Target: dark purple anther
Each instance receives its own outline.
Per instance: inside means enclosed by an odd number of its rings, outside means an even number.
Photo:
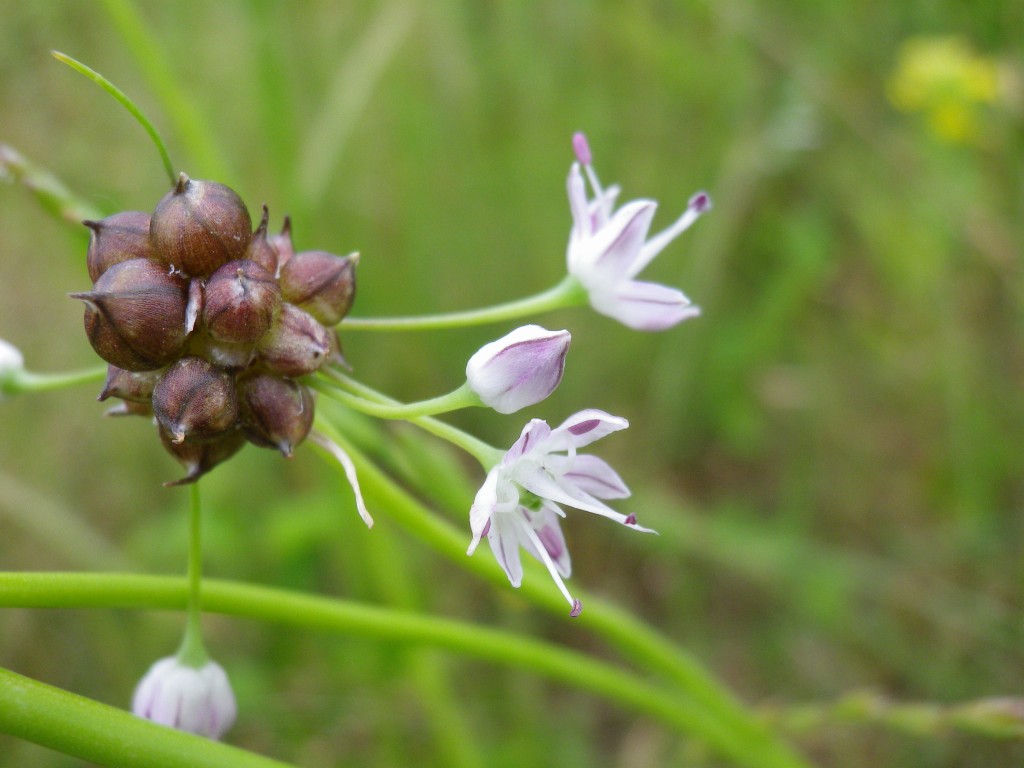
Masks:
[[[574,599],[570,615],[571,618],[575,618],[579,616],[582,612],[583,607],[581,601],[578,599]]]
[[[712,205],[710,197],[706,192],[698,192],[691,197],[688,203],[688,207],[700,214],[704,213],[711,209]]]
[[[629,514],[624,521],[624,525],[637,525],[637,519],[635,514]]]

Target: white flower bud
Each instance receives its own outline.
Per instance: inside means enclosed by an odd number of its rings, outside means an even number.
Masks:
[[[0,338],[0,401],[4,400],[6,395],[12,394],[15,377],[24,370],[24,359],[19,349]]]
[[[468,386],[484,404],[503,414],[509,414],[541,401],[553,392],[561,380],[571,335],[567,330],[549,331],[537,325],[528,325],[519,328],[498,340],[485,345],[469,359],[466,370]]]
[[[185,665],[176,657],[167,657],[156,662],[138,684],[133,697],[132,710],[135,715],[166,726],[218,740],[234,723],[236,716],[236,702],[226,674],[220,665],[210,660],[201,669]]]

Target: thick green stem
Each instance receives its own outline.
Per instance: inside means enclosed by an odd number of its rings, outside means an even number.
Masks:
[[[0,374],[0,395],[12,395],[31,392],[43,392],[57,390],[82,384],[103,381],[107,373],[107,366],[78,371],[62,373],[35,373],[23,370],[13,371],[6,375]]]
[[[405,331],[431,330],[481,325],[525,317],[566,307],[586,304],[587,293],[575,278],[568,276],[550,289],[532,296],[487,308],[431,315],[383,318],[345,318],[340,327],[344,330]]]
[[[287,764],[211,740],[155,724],[124,711],[27,678],[5,669],[0,669],[0,731],[94,763],[112,768],[289,768]]]
[[[651,716],[674,728],[698,738],[742,765],[760,768],[764,766],[802,766],[799,761],[782,762],[763,752],[721,723],[690,698],[679,696],[587,655],[534,639],[472,624],[265,587],[207,579],[202,597],[205,610],[310,629],[389,641],[430,644],[503,664],[522,667],[610,699],[624,707]],[[180,609],[188,604],[188,585],[185,579],[125,574],[38,573],[0,573],[0,605],[11,607],[40,607]],[[0,711],[0,730],[11,715]],[[0,709],[13,705],[0,697]],[[120,739],[120,733],[111,733],[109,739]]]

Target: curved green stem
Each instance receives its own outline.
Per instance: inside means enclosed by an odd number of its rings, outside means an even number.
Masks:
[[[339,327],[344,330],[405,331],[429,330],[462,327],[492,323],[524,317],[566,307],[585,304],[587,300],[586,292],[576,279],[567,275],[563,280],[551,288],[532,296],[487,308],[431,315],[383,318],[345,318]]]
[[[291,768],[288,764],[215,741],[155,724],[124,711],[30,679],[5,669],[0,669],[0,731],[100,765],[116,768],[268,768]]]
[[[805,766],[805,762],[761,723],[693,656],[627,612],[597,598],[575,590],[586,608],[574,623],[593,630],[635,662],[662,676],[698,703],[710,716],[719,720],[758,754],[760,766]],[[376,508],[387,509],[390,517],[461,567],[477,574],[504,589],[508,588],[507,577],[492,559],[465,556],[468,534],[440,519],[397,485],[337,431],[324,428],[349,454],[357,467],[364,496]],[[548,587],[549,582],[537,563],[523,562],[527,575],[519,589],[519,594],[537,605],[564,617],[565,605],[560,595]]]
[[[15,370],[4,376],[0,373],[0,395],[10,395],[32,392],[43,392],[56,390],[81,384],[103,381],[107,373],[107,366],[84,370],[62,373],[35,373],[24,370]]]
[[[451,425],[428,416],[419,416],[406,419],[428,432],[461,448],[478,460],[486,471],[500,462],[503,455],[502,451],[467,433]],[[402,407],[401,403],[380,393],[372,388],[336,371],[331,371],[332,378],[340,383],[365,402],[370,402],[383,408]],[[317,388],[327,396],[352,407],[343,397],[344,393],[336,389]]]
[[[410,420],[417,417],[439,414],[470,407],[482,405],[479,399],[465,384],[450,393],[419,402],[387,404],[380,401],[369,400],[341,389],[342,384],[338,379],[326,377],[309,377],[303,381],[307,386],[335,399],[353,409],[377,418]]]
[[[183,664],[200,669],[210,660],[202,639],[201,612],[202,555],[202,514],[201,499],[198,481],[190,486],[190,515],[187,582],[188,580],[188,595],[186,625],[183,641],[177,653],[178,658]]]
[[[57,51],[51,51],[52,55],[57,59],[94,82],[119,102],[137,121],[147,132],[158,150],[165,170],[172,185],[176,183],[176,176],[165,144],[154,126],[142,112],[140,108],[122,91],[103,76],[77,60],[67,55]]]
[[[409,642],[435,645],[495,662],[522,667],[607,698],[623,706],[648,715],[680,731],[693,735],[746,766],[801,765],[770,760],[770,755],[760,754],[710,714],[698,703],[637,679],[634,675],[586,655],[539,640],[472,624],[273,588],[209,579],[205,584],[202,599],[204,610],[310,629],[396,642]],[[180,609],[188,604],[188,583],[182,578],[119,574],[48,573],[0,573],[0,605],[15,607],[42,607]],[[13,705],[0,694],[0,730],[10,715],[1,711]],[[121,733],[113,733],[111,739],[121,739]]]

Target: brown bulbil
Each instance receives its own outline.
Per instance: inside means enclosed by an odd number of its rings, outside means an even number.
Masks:
[[[97,399],[101,401],[114,397],[135,403],[150,403],[154,386],[159,376],[159,371],[133,372],[109,365],[104,388]]]
[[[190,356],[180,359],[167,369],[154,388],[152,403],[157,422],[169,435],[173,443],[209,441],[221,437],[237,425],[238,407],[234,379],[228,372],[199,357]]]
[[[355,267],[358,262],[358,254],[341,257],[322,251],[305,251],[295,254],[281,269],[279,282],[284,299],[308,312],[325,326],[334,326],[348,313],[354,299],[355,289]]]
[[[189,276],[208,276],[225,263],[244,257],[251,238],[251,219],[243,202],[233,190],[226,186],[215,182],[190,180],[183,172],[174,188],[158,204],[152,216],[150,231],[151,242],[160,257]]]
[[[230,458],[244,446],[246,437],[239,431],[231,432],[217,439],[204,443],[175,443],[172,436],[163,429],[159,429],[160,437],[166,450],[180,462],[186,471],[186,475],[178,480],[164,483],[165,486],[179,486],[193,483],[218,464]]]
[[[212,274],[206,283],[202,317],[209,335],[219,341],[241,344],[257,342],[270,328],[281,305],[281,291],[272,274],[259,264],[249,260],[236,260],[225,264]]]
[[[310,314],[288,303],[284,303],[276,321],[269,331],[257,345],[258,357],[269,370],[283,376],[295,378],[314,372],[327,360],[331,349],[331,341],[328,331]]]
[[[253,234],[246,252],[245,258],[259,264],[271,274],[276,276],[278,267],[278,250],[273,246],[268,238],[269,211],[267,205],[263,205],[261,221]]]
[[[291,457],[294,448],[303,441],[311,429],[314,412],[313,396],[306,387],[293,380],[267,374],[260,374],[240,381],[238,385],[240,418],[243,430],[250,441],[259,446],[278,449],[285,457]]]
[[[108,269],[115,264],[139,258],[157,258],[150,242],[150,214],[133,210],[117,213],[98,221],[87,220],[82,223],[90,228],[90,241],[87,253],[87,267],[90,279],[94,282]]]
[[[187,336],[185,325],[187,284],[179,276],[169,274],[166,266],[147,259],[135,259],[114,265],[101,275],[91,292],[75,293],[70,296],[86,303],[84,322],[89,341],[98,355],[112,365],[131,371],[144,371],[159,368],[174,360],[183,350]]]

